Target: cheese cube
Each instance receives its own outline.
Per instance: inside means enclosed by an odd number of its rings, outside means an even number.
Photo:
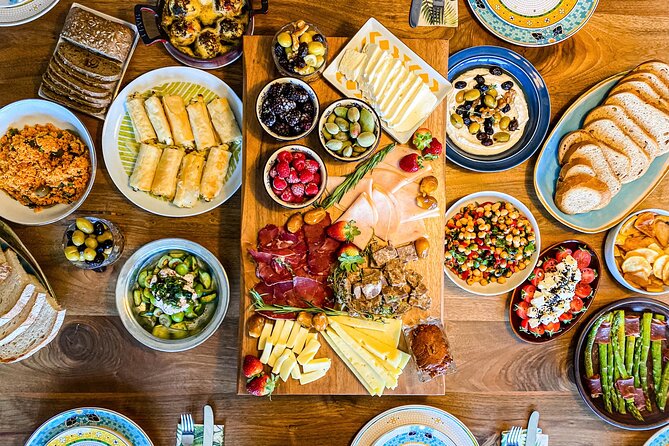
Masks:
[[[292,352],[288,349],[284,349],[283,353],[278,357],[274,363],[272,371],[273,374],[279,374],[281,370],[283,364],[290,356],[290,352]]]
[[[285,323],[285,320],[281,319],[279,319],[275,321],[273,329],[271,334],[269,338],[273,345],[278,345],[278,340],[282,330]]]
[[[270,322],[266,322],[263,327],[263,329],[259,338],[258,343],[258,350],[264,350],[265,348],[266,342],[271,334],[273,327],[274,324]]]
[[[300,380],[298,379],[302,376],[301,375],[299,364],[298,366],[296,361],[296,365],[292,368],[291,373],[291,378]]]
[[[267,341],[263,350],[263,352],[259,360],[260,360],[261,363],[266,364],[268,363],[270,356],[273,350],[273,346],[271,342]]]
[[[294,345],[292,349],[296,354],[300,354],[302,351],[304,347],[306,342],[306,338],[308,334],[309,333],[307,329],[303,327],[301,327],[296,339]]]
[[[295,342],[300,332],[303,328],[299,323],[295,322],[293,325],[291,332],[286,343],[287,347],[292,349],[295,345]]]
[[[267,363],[270,367],[274,367],[276,361],[283,353],[285,349],[285,345],[280,344],[275,346],[267,362]]]
[[[303,370],[305,373],[312,372],[318,370],[324,369],[328,370],[331,366],[331,358],[319,358],[317,359],[313,359],[307,363],[303,364]]]
[[[298,367],[296,359],[293,355],[289,355],[282,365],[279,374],[280,378],[285,382],[291,375],[293,369]],[[285,350],[289,352],[291,350]]]
[[[304,349],[297,358],[297,362],[302,365],[312,360],[318,351],[321,345],[317,340],[313,340],[308,343]]]
[[[292,329],[295,324],[295,322],[291,320],[286,320],[284,324],[278,340],[277,344],[282,344],[287,345],[287,342]]]
[[[318,339],[318,333],[316,332],[309,332],[306,337],[305,340],[305,345],[307,345],[312,341],[317,341]]]
[[[327,369],[320,369],[322,370],[318,370],[311,372],[302,374],[302,375],[299,380],[301,385],[304,385],[312,382],[322,378],[327,373]]]

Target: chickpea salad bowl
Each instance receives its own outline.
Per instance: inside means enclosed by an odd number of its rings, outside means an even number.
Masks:
[[[486,296],[497,295],[509,292],[524,282],[531,273],[538,261],[540,250],[540,234],[538,225],[534,217],[526,206],[514,197],[499,192],[485,191],[466,196],[454,203],[446,213],[445,242],[445,273],[460,288],[474,294]]]
[[[127,260],[120,273],[116,289],[116,304],[123,324],[133,337],[146,346],[159,351],[174,352],[191,349],[208,339],[221,324],[226,314],[229,300],[229,285],[226,273],[219,261],[212,253],[199,244],[184,239],[163,239],[144,245]]]

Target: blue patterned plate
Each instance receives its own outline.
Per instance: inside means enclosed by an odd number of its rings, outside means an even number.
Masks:
[[[449,437],[439,431],[423,425],[406,425],[393,430],[387,433],[374,443],[374,446],[458,446]]]
[[[448,80],[451,82],[463,73],[478,68],[494,66],[498,66],[515,80],[525,97],[527,103],[529,119],[525,126],[521,139],[512,147],[498,155],[490,156],[472,155],[460,149],[447,138],[446,156],[449,160],[467,169],[482,172],[497,172],[512,168],[522,163],[531,157],[541,145],[550,125],[550,96],[546,85],[541,75],[529,61],[520,55],[506,48],[494,46],[476,46],[459,51],[449,58]],[[447,115],[450,116],[450,105]]]
[[[501,39],[517,45],[532,47],[548,46],[569,38],[582,28],[595,11],[598,0],[466,0],[475,15],[484,27]]]
[[[49,419],[36,430],[27,441],[25,446],[43,446],[49,444],[54,444],[54,440],[59,440],[56,444],[68,445],[75,443],[82,446],[129,446],[153,446],[152,442],[143,430],[130,419],[119,413],[111,410],[99,408],[79,408],[63,412]],[[75,439],[79,436],[80,440]]]
[[[669,425],[654,434],[643,446],[669,446]]]

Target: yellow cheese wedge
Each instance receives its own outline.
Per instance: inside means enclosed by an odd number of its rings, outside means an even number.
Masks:
[[[305,340],[305,345],[309,344],[311,341],[316,340],[317,342],[318,338],[318,333],[316,332],[309,332],[306,337]]]
[[[411,358],[411,355],[408,354],[404,352],[400,352],[402,353],[402,358],[399,363],[398,366],[399,369],[403,370]]]
[[[396,347],[399,345],[399,341],[402,334],[402,319],[384,319],[384,323],[380,324],[383,326],[381,331],[368,329],[364,327],[353,327],[362,332],[369,335],[381,342]],[[353,325],[341,323],[344,325],[352,326]]]
[[[268,340],[265,344],[262,355],[261,354],[260,361],[261,363],[266,364],[268,363],[270,357],[273,350],[273,344]]]
[[[278,339],[277,344],[284,344],[286,345],[293,327],[295,325],[295,321],[291,320],[286,320],[281,331]]]
[[[284,344],[279,344],[274,347],[274,348],[267,362],[267,363],[270,367],[274,367],[276,361],[283,353],[286,348]]]
[[[386,328],[384,323],[365,319],[350,317],[352,316],[330,316],[327,320],[338,322],[338,323],[356,328],[362,328],[375,331],[384,331]]]
[[[306,343],[306,339],[309,332],[306,328],[302,327],[300,327],[300,329],[296,339],[292,348],[293,352],[296,354],[300,354],[302,351]]]
[[[311,372],[302,374],[299,380],[301,385],[305,385],[312,382],[317,380],[323,378],[327,372],[327,369],[320,369],[322,370],[318,370]]]
[[[303,370],[305,373],[323,369],[329,369],[331,366],[331,358],[319,358],[317,359],[313,359],[307,363],[303,364]]]
[[[281,371],[282,366],[285,361],[290,357],[290,350],[284,348],[284,350],[282,354],[277,358],[273,366],[272,373],[275,374],[279,374]]]
[[[271,334],[273,327],[273,323],[269,322],[266,322],[263,327],[263,329],[259,338],[258,343],[258,350],[261,351],[265,349],[265,346],[266,342]]]
[[[300,332],[300,329],[304,328],[299,324],[300,323],[295,322],[292,327],[290,334],[286,343],[287,347],[292,349],[294,347],[297,337]]]
[[[348,335],[354,339],[368,351],[381,360],[387,360],[390,358],[397,358],[397,362],[399,362],[399,356],[398,349],[392,346],[383,343],[359,331],[352,327],[348,327],[340,325],[336,322],[333,322],[333,327],[337,324],[335,329],[338,333],[340,329],[345,331]]]
[[[298,367],[297,364],[296,359],[290,350],[285,350],[291,353],[287,358],[282,364],[279,374],[280,378],[285,382],[291,375],[293,369]]]
[[[281,319],[279,319],[275,321],[273,329],[271,334],[269,338],[273,345],[278,345],[278,340],[282,330],[285,323],[285,320]]]
[[[298,379],[301,377],[301,373],[299,365],[298,366],[296,362],[296,365],[292,368],[291,373],[291,378],[300,380]]]
[[[320,348],[321,344],[316,340],[311,340],[302,351],[297,358],[297,362],[302,365],[312,360]]]

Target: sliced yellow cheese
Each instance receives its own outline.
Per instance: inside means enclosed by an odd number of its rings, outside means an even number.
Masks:
[[[402,370],[404,369],[411,358],[411,355],[408,354],[402,351],[401,350],[402,356],[401,354],[402,357],[398,365],[398,368]]]
[[[316,358],[318,359],[313,359],[307,363],[303,364],[303,370],[305,373],[314,371],[322,369],[329,369],[331,366],[331,358]]]
[[[400,337],[402,336],[402,319],[384,319],[382,331],[368,329],[364,327],[353,327],[361,332],[366,334],[383,343],[397,347],[399,344]],[[343,324],[346,325],[352,326],[349,324]]]
[[[274,367],[275,364],[277,359],[281,356],[286,348],[284,344],[279,344],[274,347],[274,348],[267,362],[267,363],[270,367]]]
[[[279,319],[275,321],[273,329],[271,334],[269,338],[273,345],[278,345],[278,340],[282,330],[285,323],[285,320],[281,319]]]
[[[333,321],[333,325],[336,324],[338,328],[336,330],[338,333],[340,328],[345,331],[348,335],[354,339],[368,351],[376,356],[381,360],[387,360],[390,358],[396,358],[399,362],[399,356],[398,349],[392,346],[385,344],[370,336],[359,331],[352,327],[348,327]]]
[[[322,378],[324,377],[328,370],[326,369],[321,369],[311,372],[302,374],[300,378],[299,379],[301,385],[305,385],[312,382]]]
[[[285,349],[284,347],[284,350],[282,354],[277,358],[273,366],[272,373],[275,374],[279,374],[281,371],[282,366],[285,361],[290,357],[291,350],[289,349]]]
[[[280,370],[279,375],[281,379],[285,382],[291,376],[293,368],[298,368],[295,356],[292,353],[290,350],[285,350],[291,353],[288,357],[283,363]]]
[[[286,345],[293,327],[295,325],[295,321],[291,320],[286,320],[284,324],[281,332],[280,332],[277,344],[284,344]]]
[[[293,379],[298,379],[301,377],[301,373],[299,365],[296,364],[292,369],[290,374]]]
[[[298,334],[293,347],[292,348],[295,354],[300,354],[304,348],[306,341],[307,336],[309,333],[308,329],[301,327]]]
[[[258,341],[258,350],[261,351],[265,349],[265,346],[268,339],[271,334],[273,327],[273,323],[269,322],[266,322],[263,327],[261,334]]]
[[[330,316],[327,320],[338,322],[338,323],[356,328],[362,328],[370,330],[379,331],[384,331],[386,328],[383,322],[374,321],[366,319],[357,318],[349,316]]]
[[[297,358],[297,362],[302,365],[312,360],[320,348],[321,344],[316,340],[311,340],[305,347],[302,351]]]
[[[266,364],[268,363],[270,357],[273,350],[273,344],[268,340],[265,344],[262,355],[261,354],[260,361],[261,363]]]
[[[307,330],[299,324],[297,322],[293,324],[290,334],[286,343],[287,347],[292,349],[295,345],[295,342],[301,330],[302,329]]]
[[[317,342],[318,338],[318,333],[316,332],[309,332],[306,337],[305,340],[305,345],[308,345],[311,341],[316,340]]]

